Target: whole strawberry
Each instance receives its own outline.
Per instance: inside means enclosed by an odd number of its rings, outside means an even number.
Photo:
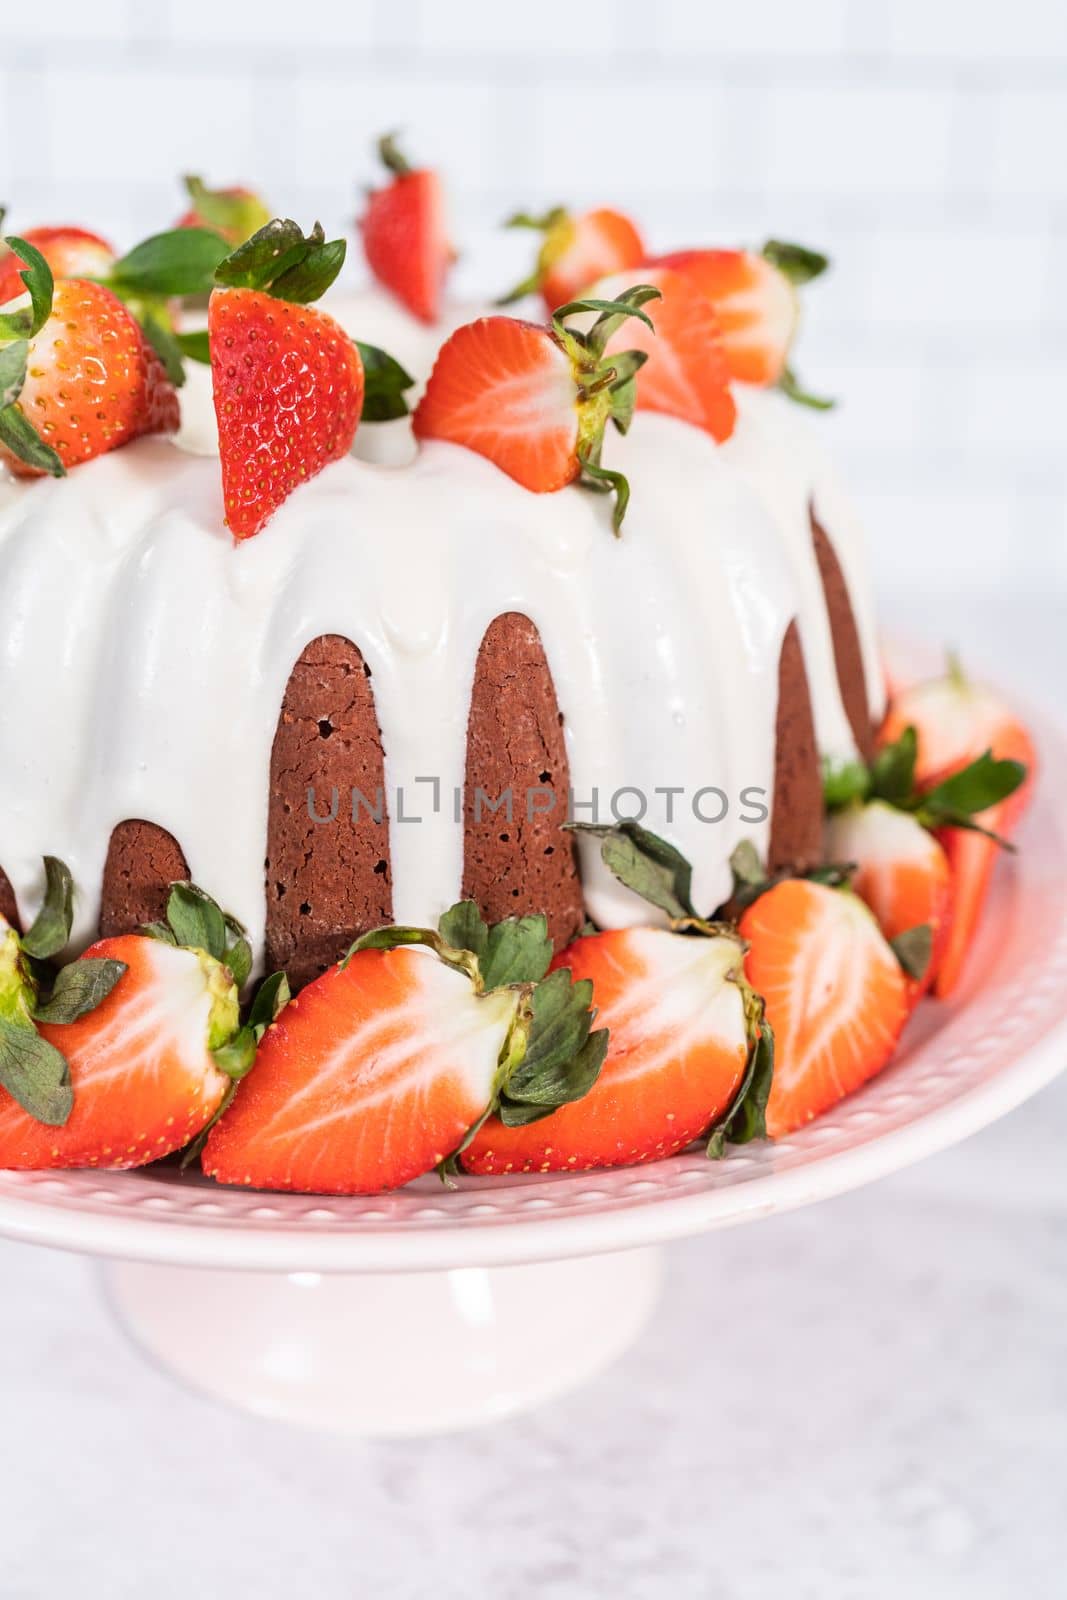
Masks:
[[[179,423],[178,398],[161,362],[128,308],[104,285],[73,278],[56,283],[45,257],[29,242],[15,237],[5,241],[25,266],[20,275],[32,304],[0,315],[0,367],[0,454],[17,476],[62,475],[69,469],[148,433],[175,431]]]
[[[426,168],[413,169],[400,152],[392,135],[381,138],[377,149],[392,179],[387,185],[371,192],[360,224],[367,261],[376,278],[420,320],[430,323],[437,321],[445,278],[454,253],[448,241],[442,185],[436,172]]]
[[[174,226],[179,229],[198,228],[213,229],[233,247],[240,245],[271,220],[271,212],[259,195],[245,186],[234,186],[216,190],[209,189],[199,176],[186,176],[183,181],[191,205]]]

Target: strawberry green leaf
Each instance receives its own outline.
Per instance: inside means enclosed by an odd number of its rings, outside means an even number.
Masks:
[[[905,806],[914,795],[918,742],[916,730],[913,726],[907,726],[896,741],[880,748],[876,754],[870,770],[870,794],[895,806]]]
[[[501,1092],[499,1114],[506,1125],[515,1125],[516,1107],[539,1108],[544,1113],[584,1096],[595,1082],[606,1054],[607,1036],[605,1029],[591,1036],[593,986],[589,980],[573,981],[568,970],[558,969],[538,984],[531,997],[531,1018],[525,1053],[509,1074]],[[518,1122],[534,1120],[526,1111],[518,1111]]]
[[[377,347],[356,341],[364,371],[365,386],[361,420],[365,422],[380,422],[392,420],[407,415],[410,410],[403,392],[413,385],[414,379],[392,356]]]
[[[226,957],[227,935],[226,920],[222,911],[213,899],[191,882],[179,882],[172,885],[167,904],[166,918],[178,945],[184,948],[203,950],[219,962]]]
[[[41,472],[58,478],[66,475],[66,469],[57,452],[44,441],[16,403],[0,411],[0,442],[20,460]]]
[[[377,143],[377,150],[380,158],[390,173],[396,176],[405,176],[413,170],[410,164],[398,148],[397,141],[398,136],[396,132],[392,132],[380,137]]]
[[[839,810],[857,801],[865,800],[871,793],[871,774],[866,764],[860,761],[850,761],[835,763],[829,758],[824,758],[822,768],[824,804],[829,811]]]
[[[628,318],[632,317],[645,324],[651,331],[655,331],[653,320],[640,308],[649,301],[662,298],[661,291],[653,286],[637,284],[610,301],[596,298],[581,299],[567,303],[553,312],[552,323],[557,332],[576,340],[587,350],[598,356],[602,355],[610,339]],[[580,334],[565,327],[565,321],[571,315],[600,313],[588,333]]]
[[[140,935],[176,947],[178,942],[173,931],[166,922],[157,921],[140,926],[138,930]]]
[[[218,1070],[235,1082],[245,1077],[254,1065],[258,1041],[255,1031],[251,1026],[246,1025],[238,1030],[231,1040],[212,1051],[212,1058]]]
[[[489,928],[481,916],[478,906],[473,900],[457,902],[441,916],[438,926],[440,935],[450,947],[469,951],[480,959],[484,956],[488,942]]]
[[[250,975],[253,963],[253,955],[251,945],[242,930],[226,950],[224,964],[229,970],[238,991],[242,990]]]
[[[147,309],[137,318],[146,338],[159,357],[170,381],[176,387],[181,387],[186,383],[182,348],[175,334],[154,311]]]
[[[289,1003],[291,996],[287,975],[282,970],[264,979],[257,991],[249,1011],[248,1024],[259,1037],[277,1018]]]
[[[203,224],[235,240],[245,240],[270,220],[270,212],[257,195],[239,191],[213,190],[208,188],[200,177],[194,175],[184,177],[183,183],[196,215]]]
[[[834,398],[816,396],[802,387],[795,373],[790,367],[786,366],[778,381],[777,387],[786,397],[813,410],[826,411],[834,408],[837,403]]]
[[[766,875],[758,852],[751,840],[741,840],[736,847],[728,860],[736,884],[752,887],[766,882]]]
[[[822,275],[830,265],[829,259],[826,255],[795,243],[771,239],[763,245],[761,254],[795,286],[801,286]]]
[[[630,501],[630,489],[628,479],[620,472],[604,468],[585,449],[578,452],[581,470],[579,480],[580,486],[597,493],[615,494],[615,503],[612,513],[612,529],[618,537]]]
[[[484,954],[479,958],[485,992],[508,985],[541,982],[548,970],[553,954],[553,944],[547,933],[547,922],[543,914],[507,919],[489,929]]]
[[[31,928],[21,938],[21,948],[25,954],[37,960],[49,960],[58,954],[69,941],[73,917],[73,881],[70,871],[63,862],[52,856],[45,856],[44,861],[46,884],[44,900]]]
[[[31,338],[43,327],[51,313],[54,288],[53,274],[44,256],[32,245],[17,236],[10,236],[4,241],[24,265],[19,275],[31,302],[30,307],[7,313],[0,313],[0,340],[16,338]]]
[[[440,934],[433,930],[409,926],[386,926],[368,932],[356,940],[341,960],[340,965],[343,969],[353,957],[366,950],[389,950],[408,945],[421,945],[430,949],[447,965],[465,974],[477,987],[481,981],[477,957],[464,948],[451,946]]]
[[[35,1006],[33,1015],[36,1021],[53,1024],[68,1024],[93,1011],[105,1000],[128,969],[124,962],[108,958],[85,958],[70,963],[59,970],[49,1001]]]
[[[210,344],[208,331],[204,329],[175,334],[175,340],[183,356],[206,365],[210,365]]]
[[[6,409],[18,400],[25,382],[28,353],[28,344],[26,340],[18,340],[0,349],[0,410]]]
[[[686,858],[669,843],[633,821],[628,820],[610,826],[577,823],[569,825],[576,831],[589,834],[601,840],[601,857],[607,867],[622,884],[675,920],[683,920],[697,917],[691,899],[692,869]]]
[[[537,214],[522,211],[514,213],[505,220],[503,226],[510,229],[517,228],[546,232],[568,218],[567,208],[561,206],[556,206],[543,213]]]
[[[113,265],[105,282],[120,295],[181,296],[207,294],[212,287],[216,270],[227,257],[229,246],[215,230],[201,228],[181,228],[155,235],[143,241]]]
[[[1015,792],[1026,779],[1027,770],[1024,764],[1010,759],[997,759],[990,748],[967,766],[922,794],[922,810],[932,816],[947,813],[969,817],[999,803]]]
[[[933,948],[933,931],[929,923],[924,923],[906,930],[888,940],[901,967],[908,976],[918,981],[924,978],[929,967]]]
[[[320,223],[316,223],[307,237],[292,219],[274,219],[218,264],[215,273],[215,284],[233,287],[249,287],[285,300],[305,304],[318,298],[335,279],[344,261],[347,247],[344,240],[327,242]]]
[[[773,1031],[765,1016],[762,1001],[750,991],[746,1004],[752,1041],[745,1073],[730,1107],[709,1132],[706,1150],[709,1159],[719,1159],[725,1154],[727,1144],[741,1144],[766,1137],[766,1109],[773,1082],[775,1059],[775,1043]]]
[[[73,1107],[73,1091],[68,1063],[60,1052],[37,1033],[36,1029],[26,1024],[0,1019],[0,1084],[31,1117],[49,1126],[59,1127],[66,1123]]]

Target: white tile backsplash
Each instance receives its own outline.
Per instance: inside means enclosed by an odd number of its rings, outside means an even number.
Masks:
[[[495,0],[318,0],[312,13],[231,0],[51,0],[46,8],[11,8],[0,69],[0,194],[13,228],[54,220],[80,221],[126,242],[175,218],[181,206],[178,174],[201,168],[217,182],[256,179],[278,207],[337,229],[350,224],[362,185],[374,176],[373,136],[400,126],[414,155],[440,164],[450,180],[463,290],[494,289],[522,271],[528,244],[489,232],[516,205],[616,203],[633,209],[655,250],[702,242],[755,243],[774,233],[827,248],[836,269],[808,294],[797,365],[811,388],[840,395],[840,412],[820,425],[867,508],[882,577],[929,569],[958,584],[997,582],[1007,568],[1045,571],[1051,584],[1067,585],[1067,291],[1067,9],[1062,0],[880,0],[661,0],[652,8],[640,0],[546,0],[525,8]]]

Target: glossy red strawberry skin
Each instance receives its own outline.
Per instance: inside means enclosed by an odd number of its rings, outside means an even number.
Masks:
[[[400,173],[390,183],[370,195],[361,225],[366,258],[375,277],[419,319],[430,324],[438,320],[445,277],[452,257],[445,224],[443,195],[439,177],[427,168]]]
[[[340,1194],[375,1193],[397,1187],[430,1170],[453,1151],[489,1104],[500,1050],[515,1012],[515,998],[505,991],[477,998],[467,978],[421,952],[401,949],[364,951],[305,987],[264,1036],[254,1068],[227,1112],[212,1130],[203,1153],[204,1171],[222,1182],[271,1189]]]
[[[18,404],[47,445],[53,447],[67,470],[143,435],[176,430],[179,424],[179,399],[160,362],[131,313],[108,289],[96,284],[74,279],[56,282],[51,316],[29,343],[27,376]],[[39,471],[0,448],[12,471],[19,476],[39,476]]]
[[[504,316],[481,318],[459,329],[443,344],[412,423],[417,437],[443,439],[481,453],[527,489],[537,492],[555,492],[579,476],[577,390],[570,359],[545,327]]]
[[[355,344],[333,319],[317,309],[280,300],[250,288],[215,289],[209,305],[209,332],[215,408],[218,423],[226,524],[238,540],[257,534],[293,490],[349,451],[360,419],[364,389],[363,367]]]
[[[102,940],[86,951],[85,956],[123,961],[128,969],[102,1004],[81,1020],[62,1026],[41,1026],[39,1032],[68,1059],[74,1093],[74,1107],[64,1127],[48,1127],[34,1120],[0,1089],[0,1168],[32,1169],[94,1167],[120,1169],[137,1167],[179,1150],[199,1133],[218,1109],[230,1081],[216,1068],[207,1047],[211,995],[199,956],[135,934]]]
[[[56,278],[105,276],[116,256],[109,243],[98,235],[83,229],[69,226],[57,226],[29,229],[22,237],[37,248],[44,257]],[[20,274],[24,265],[15,254],[10,252],[0,257],[0,305],[22,294],[24,287]]]
[[[582,1100],[562,1107],[547,1118],[524,1127],[508,1128],[495,1117],[486,1122],[460,1159],[465,1170],[486,1176],[522,1171],[571,1171],[641,1163],[666,1158],[701,1136],[728,1107],[742,1079],[748,1055],[744,1002],[740,988],[724,975],[727,968],[742,969],[742,949],[732,941],[686,938],[663,929],[638,928],[607,931],[578,940],[554,959],[553,966],[569,968],[575,980],[591,979],[598,1025],[609,1029],[608,1053],[597,1082]]]

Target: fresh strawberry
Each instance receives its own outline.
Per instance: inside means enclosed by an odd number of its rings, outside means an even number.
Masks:
[[[664,413],[695,425],[721,443],[731,436],[737,417],[718,321],[708,301],[694,289],[682,275],[665,268],[644,269],[641,279],[659,290],[660,296],[651,313],[655,332],[637,321],[618,331],[607,347],[607,355],[626,345],[647,355],[636,389],[636,409]],[[622,274],[597,282],[590,294],[609,301],[626,290],[630,276]]]
[[[604,1035],[590,1035],[589,988],[558,972],[542,980],[551,953],[543,918],[526,918],[487,930],[469,904],[446,914],[440,936],[424,930],[386,929],[364,937],[345,961],[305,988],[267,1032],[253,1073],[207,1139],[202,1162],[207,1173],[223,1182],[318,1193],[372,1193],[394,1188],[448,1160],[490,1110],[521,1119],[541,1115],[590,1086],[603,1059]],[[463,949],[446,938],[469,938]],[[406,948],[416,942],[431,946],[428,951]]]
[[[646,359],[643,351],[625,351],[606,358],[605,346],[627,317],[651,324],[640,306],[659,291],[638,287],[613,302],[577,302],[567,312],[592,311],[598,315],[586,334],[570,329],[558,317],[547,327],[503,316],[483,317],[458,329],[442,346],[413,420],[417,437],[444,439],[484,455],[524,487],[538,493],[555,491],[577,480],[590,489],[616,492],[614,525],[617,532],[630,494],[624,477],[601,468],[600,456],[608,420],[624,432],[633,410],[634,375]]]
[[[209,228],[218,233],[232,246],[241,245],[272,219],[270,210],[256,193],[246,187],[238,186],[215,190],[208,189],[198,176],[188,176],[183,180],[191,205],[175,225],[178,229]]]
[[[636,227],[623,213],[603,207],[575,216],[559,206],[541,217],[520,212],[508,220],[507,226],[529,228],[544,234],[534,273],[501,300],[503,305],[540,291],[549,314],[585,292],[599,278],[635,267],[643,260],[644,246]]]
[[[438,174],[428,168],[413,169],[400,153],[392,136],[379,140],[379,154],[392,178],[385,187],[370,192],[360,225],[368,264],[377,279],[419,319],[431,324],[438,319],[445,277],[455,254],[448,240],[443,192]]]
[[[856,804],[832,815],[827,827],[827,854],[830,860],[857,864],[851,887],[869,906],[909,977],[909,998],[913,1005],[930,986],[937,972],[950,936],[952,917],[952,879],[948,859],[940,844],[915,816],[877,799],[864,804]]]
[[[101,1167],[139,1166],[181,1148],[209,1122],[253,1060],[260,1029],[240,1028],[238,989],[251,964],[251,952],[241,928],[196,887],[183,883],[172,888],[167,921],[141,933],[101,940],[76,961],[61,969],[46,1002],[36,992],[20,1017],[0,1023],[0,1135],[0,1168]],[[21,942],[22,953],[40,959],[57,953],[69,937],[72,887],[66,868],[47,857],[48,891],[40,916]],[[11,984],[0,982],[0,1014],[11,997]]]
[[[175,430],[180,422],[177,395],[159,359],[127,308],[104,286],[72,278],[55,283],[42,254],[23,240],[8,240],[26,265],[21,275],[32,299],[27,308],[0,313],[0,373],[0,455],[18,476],[63,475],[66,470],[124,444],[142,434]]]
[[[760,386],[777,386],[799,401],[824,409],[829,403],[802,392],[788,364],[799,321],[799,302],[795,287],[819,275],[828,265],[826,258],[803,247],[770,240],[761,252],[715,249],[682,250],[654,258],[650,265],[667,267],[682,274],[713,306],[720,325],[728,370],[732,378]]]
[[[73,278],[94,278],[106,276],[115,259],[115,254],[109,243],[95,234],[74,226],[30,228],[23,236],[26,242],[35,247],[44,258],[56,279]],[[0,259],[0,306],[25,292],[20,274],[27,262],[10,248]]]
[[[777,1139],[809,1122],[880,1071],[889,1060],[909,1011],[905,973],[865,904],[849,891],[795,878],[781,882],[760,896],[741,917],[740,934],[750,944],[744,967],[749,984],[762,996],[775,1040],[775,1070],[766,1113],[767,1133]]]
[[[892,703],[879,739],[890,750],[914,728],[916,741],[915,782],[932,825],[941,822],[938,835],[950,863],[954,904],[952,926],[935,979],[935,992],[944,999],[956,989],[985,904],[1000,839],[1007,838],[1017,825],[1032,792],[1036,758],[1031,737],[1006,704],[991,690],[972,684],[954,663],[944,678],[918,684],[902,692]],[[956,812],[971,823],[966,829],[954,825]],[[997,769],[1008,777],[996,787]],[[974,780],[993,777],[994,786]]]
[[[584,1098],[529,1126],[507,1127],[496,1117],[486,1122],[460,1159],[465,1169],[475,1174],[497,1174],[518,1171],[563,1171],[629,1164],[664,1158],[706,1134],[728,1111],[744,1078],[751,1047],[748,995],[741,980],[744,951],[733,936],[690,937],[664,929],[630,928],[581,937],[555,959],[554,966],[569,969],[575,980],[591,980],[599,1021],[609,1029],[609,1050],[598,1081]]]

